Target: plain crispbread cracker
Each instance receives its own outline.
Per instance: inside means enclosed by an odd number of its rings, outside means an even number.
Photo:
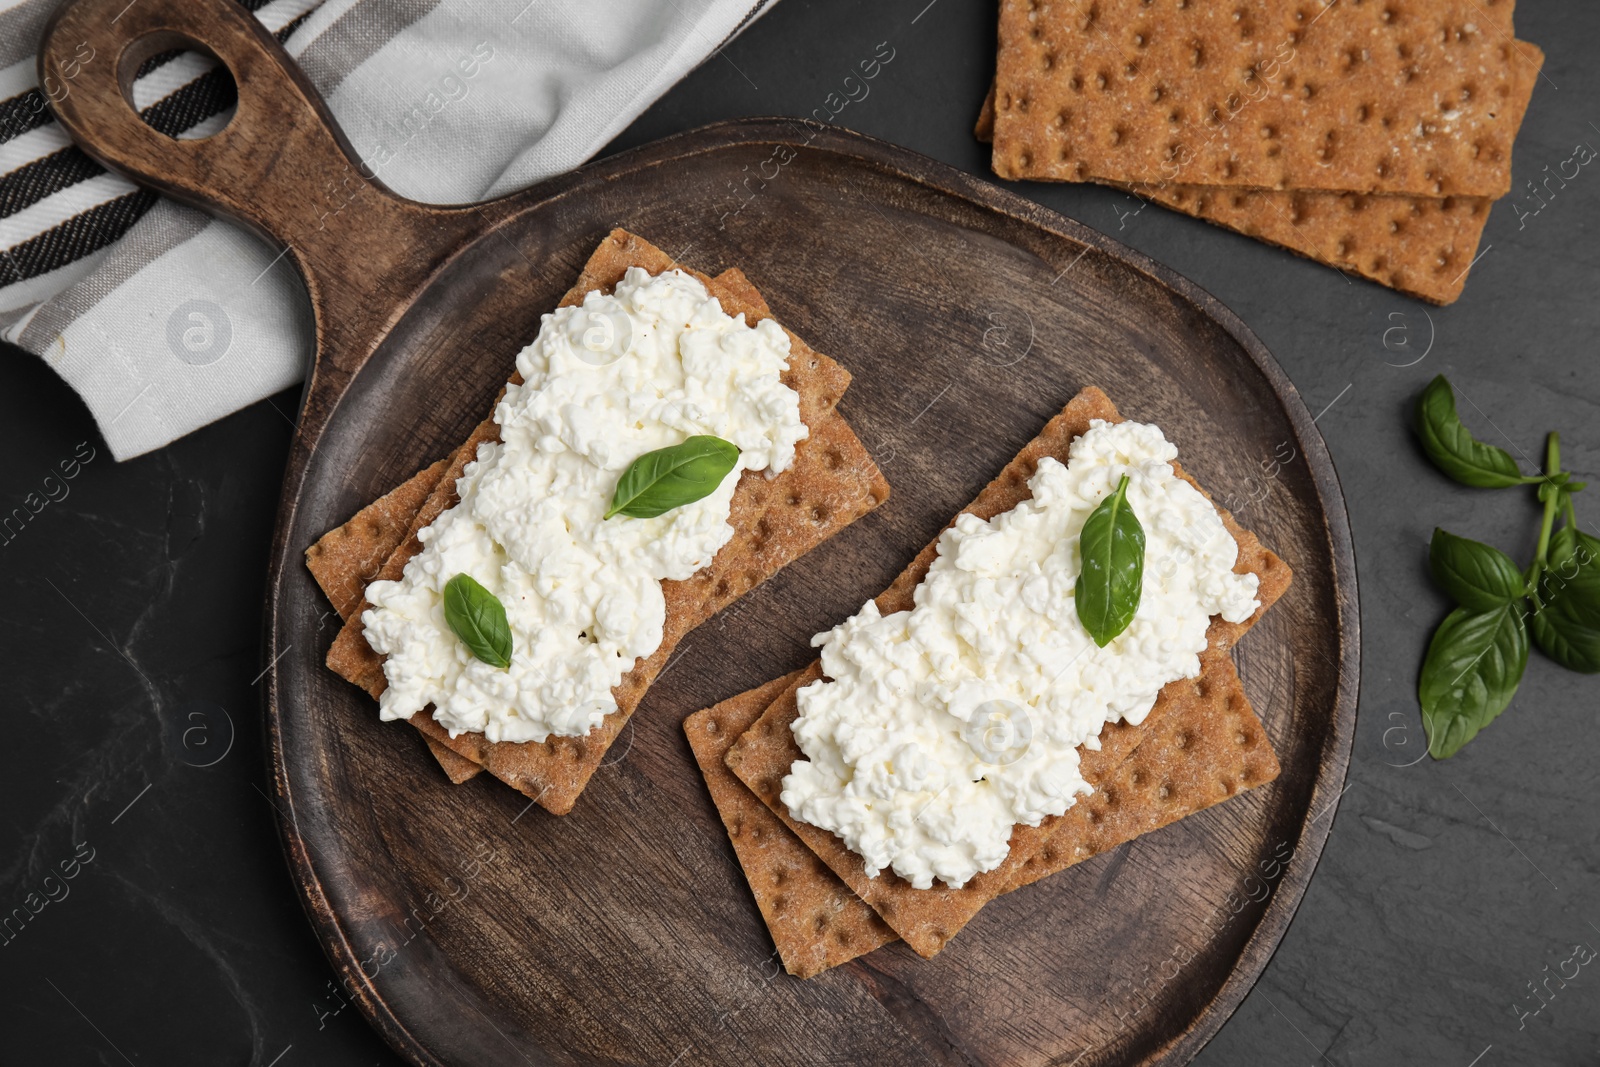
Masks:
[[[363,598],[366,585],[376,577],[385,561],[408,535],[414,517],[440,480],[449,462],[448,458],[436,462],[362,509],[343,525],[323,535],[305,554],[307,567],[341,618],[347,619]]]
[[[452,783],[458,785],[478,775],[484,768],[479,764],[457,753],[442,743],[423,733],[423,740]]]
[[[860,900],[727,768],[724,759],[727,749],[796,677],[790,674],[691,715],[684,722],[685,733],[760,911],[788,973],[806,979],[898,938],[873,909]]]
[[[1131,195],[1149,200],[1441,306],[1459,298],[1477,253],[1492,201],[1479,197],[1432,198],[1345,193],[1239,190],[1213,186],[1122,186]]]
[[[543,743],[490,743],[480,734],[450,735],[425,708],[409,720],[431,739],[490,771],[558,815],[568,811],[678,642],[691,629],[888,497],[888,485],[834,405],[850,381],[847,371],[787,331],[791,344],[790,368],[784,379],[799,393],[801,415],[811,433],[797,445],[794,467],[775,478],[746,471],[734,493],[729,521],[738,532],[709,565],[687,581],[662,583],[667,602],[663,643],[650,658],[637,662],[614,692],[619,708],[583,738],[552,738]],[[577,304],[589,290],[612,288],[633,265],[654,273],[680,266],[660,249],[619,229],[601,243],[561,305]],[[384,565],[380,578],[397,578],[421,545],[415,534],[456,501],[455,482],[481,442],[497,436],[492,416],[473,431],[416,517],[410,535]],[[385,685],[381,658],[364,642],[357,609],[329,651],[328,665],[375,696]],[[770,309],[742,273],[732,269],[714,280],[694,273],[732,316],[743,313],[751,323],[770,316]]]
[[[974,124],[973,135],[981,143],[992,145],[994,138],[995,112],[995,100],[996,90],[992,81],[980,107],[979,114]]]
[[[1525,100],[1518,102],[1516,68],[1532,61],[1508,33],[1511,0],[1394,0],[1206,3],[1181,0],[1155,8],[1144,0],[1093,0],[1082,5],[1003,0],[1000,11],[994,168],[1002,177],[1159,182],[1344,191],[1499,197],[1510,190],[1511,145]]]
[[[1155,182],[1113,183],[1133,194],[1436,304],[1448,304],[1461,296],[1493,204],[1489,197],[1380,195],[1316,190],[1262,190]],[[1511,135],[1518,130],[1545,56],[1536,46],[1517,41],[1518,54],[1526,58],[1513,69]]]
[[[450,462],[448,458],[433,464],[364,508],[343,525],[324,535],[306,553],[307,566],[342,620],[346,620],[363,599],[366,584],[375,578],[383,563],[411,533],[411,523],[440,480]],[[454,785],[476,776],[482,768],[429,738],[423,739]]]
[[[781,781],[795,760],[803,757],[789,729],[798,712],[794,694],[800,686],[821,677],[820,663],[813,663],[728,751],[727,766],[914,949],[925,957],[936,953],[986,903],[1015,884],[1024,861],[1045,849],[1062,817],[1014,829],[1008,859],[997,869],[976,876],[959,890],[939,885],[920,891],[889,871],[868,879],[860,859],[833,834],[792,818],[779,800]],[[1213,702],[1249,710],[1225,652],[1288,589],[1291,569],[1218,507],[1219,514],[1240,546],[1235,571],[1257,573],[1259,608],[1249,619],[1237,625],[1215,616],[1208,631],[1209,653],[1202,656],[1203,695],[1176,682],[1165,687],[1143,725],[1109,724],[1100,732],[1100,749],[1080,749],[1082,775],[1093,784],[1107,776],[1153,732],[1152,723],[1170,719],[1175,730],[1197,733],[1220,713]],[[1011,508],[1030,495],[1027,483],[1040,459],[1048,455],[1066,462],[1071,441],[1088,430],[1091,420],[1119,421],[1120,416],[1105,394],[1093,388],[1082,390],[965,510],[986,519]],[[927,546],[876,601],[883,614],[911,608],[914,591],[937,555],[937,540]],[[1183,800],[1170,788],[1167,796],[1155,798],[1164,804]],[[1273,777],[1278,769],[1274,758],[1269,768]],[[1194,484],[1175,462],[1177,473]],[[1251,735],[1261,734],[1258,722]]]
[[[1286,249],[1297,254],[1437,304],[1449,304],[1459,297],[1479,246],[1492,201],[1484,197],[1426,197],[1305,190],[1271,190],[1153,181],[1131,183],[1105,182],[1133,195]],[[1545,56],[1535,45],[1516,43],[1530,62],[1516,66],[1513,99],[1526,103]],[[977,140],[993,141],[995,89],[991,86],[974,129]],[[1524,106],[1514,116],[1513,133],[1526,110]]]
[[[1449,304],[1459,297],[1465,285],[1469,267],[1475,259],[1492,201],[1481,197],[1425,197],[1289,190],[1269,190],[1170,183],[1106,183],[1136,197],[1151,201],[1436,304]],[[993,96],[992,88],[974,131],[980,141],[992,140]]]

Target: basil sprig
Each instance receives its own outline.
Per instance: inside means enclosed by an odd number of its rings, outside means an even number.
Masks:
[[[451,630],[468,648],[477,659],[497,668],[506,668],[510,666],[513,642],[503,603],[468,574],[460,573],[448,581],[443,592],[443,604],[446,621]]]
[[[1145,547],[1145,533],[1125,495],[1130,477],[1123,474],[1115,491],[1097,506],[1087,519],[1080,535],[1081,569],[1075,585],[1074,599],[1078,617],[1098,647],[1104,647],[1129,626],[1140,604]]]
[[[1527,664],[1530,637],[1546,655],[1571,670],[1600,673],[1600,540],[1578,529],[1572,497],[1586,487],[1560,468],[1559,436],[1549,433],[1544,474],[1524,478],[1507,452],[1477,441],[1457,417],[1452,387],[1441,375],[1425,388],[1417,404],[1417,427],[1425,452],[1442,471],[1464,484],[1485,489],[1535,483],[1543,512],[1534,560],[1524,571],[1499,549],[1436,529],[1430,544],[1429,563],[1436,584],[1458,604],[1433,634],[1417,686],[1431,753],[1438,760],[1453,755],[1510,705]]]
[[[695,435],[678,444],[646,453],[638,457],[623,473],[604,518],[609,519],[618,514],[636,518],[650,518],[701,499],[714,491],[739,460],[739,449],[730,442],[708,435]]]

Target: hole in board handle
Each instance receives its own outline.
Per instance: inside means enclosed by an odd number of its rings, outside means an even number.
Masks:
[[[123,98],[146,125],[174,140],[203,140],[214,136],[230,126],[237,113],[238,85],[228,65],[202,43],[175,31],[156,31],[135,40],[124,49],[118,66],[118,82]]]

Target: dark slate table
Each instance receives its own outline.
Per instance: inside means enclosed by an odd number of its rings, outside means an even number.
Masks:
[[[1426,542],[1435,524],[1530,558],[1538,516],[1530,493],[1478,494],[1433,474],[1406,428],[1409,400],[1437,372],[1458,383],[1468,423],[1533,469],[1547,430],[1561,430],[1567,466],[1593,479],[1600,450],[1598,173],[1586,169],[1542,205],[1525,193],[1496,207],[1464,298],[1439,310],[1205,224],[1090,186],[1018,185],[1020,191],[1173,267],[1225,301],[1271,348],[1320,420],[1348,498],[1359,565],[1364,642],[1361,708],[1350,775],[1325,854],[1296,920],[1262,979],[1198,1064],[1591,1065],[1600,1054],[1600,971],[1552,981],[1600,942],[1594,760],[1600,680],[1565,672],[1536,654],[1512,708],[1455,760],[1427,761],[1413,686],[1429,632],[1448,606],[1426,578]],[[0,548],[0,648],[9,742],[0,756],[0,910],[20,905],[63,862],[78,876],[0,951],[0,1061],[22,1064],[388,1064],[398,1062],[350,1007],[331,1015],[330,972],[293,896],[268,812],[259,732],[260,608],[266,549],[297,393],[287,391],[126,465],[113,463],[83,405],[37,358],[9,348],[0,357],[0,501],[8,511],[76,450],[93,451],[67,495]],[[984,176],[987,156],[969,132],[993,66],[994,10],[989,0],[905,0],[870,6],[835,0],[786,0],[664,98],[618,140],[618,149],[729,116],[809,113],[884,40],[896,58],[837,121]],[[1600,139],[1600,70],[1593,61],[1600,8],[1524,0],[1517,28],[1550,55],[1514,156],[1523,182]],[[1585,527],[1600,530],[1600,491],[1578,499]]]

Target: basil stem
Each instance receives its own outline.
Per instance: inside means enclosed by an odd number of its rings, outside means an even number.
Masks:
[[[1543,507],[1540,530],[1534,558],[1528,570],[1529,595],[1537,611],[1543,608],[1539,587],[1541,579],[1549,564],[1549,548],[1556,515],[1564,499],[1570,504],[1570,495],[1560,491],[1564,475],[1559,466],[1559,435],[1551,431],[1547,440],[1545,481],[1540,485],[1539,494]]]

